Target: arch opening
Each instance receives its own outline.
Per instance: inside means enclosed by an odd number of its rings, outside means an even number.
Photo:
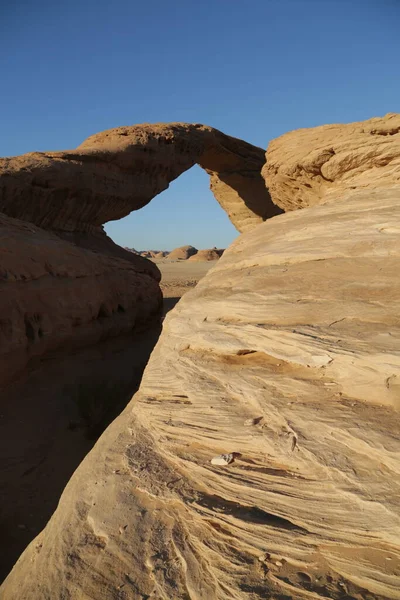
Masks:
[[[175,248],[190,244],[199,249],[206,249],[215,247],[226,248],[239,234],[220,205],[215,202],[215,198],[209,187],[209,176],[199,165],[195,165],[171,183],[169,187],[140,210],[132,212],[122,219],[106,223],[104,228],[106,233],[117,244],[125,248],[134,249],[138,251],[151,250],[169,251]]]

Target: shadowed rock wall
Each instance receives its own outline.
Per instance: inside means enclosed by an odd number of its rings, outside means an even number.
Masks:
[[[84,249],[30,223],[20,221],[0,214],[0,386],[8,381],[32,359],[58,349],[65,351],[69,348],[94,343],[104,338],[135,330],[141,330],[155,324],[161,313],[162,297],[159,285],[159,273],[155,265],[138,256],[136,261],[128,261],[113,255]]]

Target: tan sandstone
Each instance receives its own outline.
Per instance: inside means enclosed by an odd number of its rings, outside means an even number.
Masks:
[[[400,114],[393,113],[366,121],[347,124],[326,125],[310,129],[301,129],[290,132],[272,141],[268,147],[263,174],[274,202],[285,211],[311,206],[337,199],[339,193],[357,189],[366,189],[392,185],[400,182]]]
[[[108,429],[72,477],[49,524],[26,550],[2,587],[2,600],[35,600],[39,598],[126,599],[254,600],[258,598],[309,600],[319,598],[384,600],[400,598],[400,443],[399,439],[400,377],[400,228],[400,185],[396,185],[397,171],[373,183],[367,166],[366,185],[357,190],[332,191],[330,203],[275,217],[238,238],[200,283],[186,295],[164,321],[164,331],[146,369],[140,390],[125,411]],[[211,462],[222,455],[230,458],[217,466]]]
[[[9,380],[31,360],[56,350],[65,351],[73,347],[94,343],[101,339],[134,330],[139,330],[153,324],[161,314],[162,297],[159,287],[160,274],[156,266],[148,261],[127,253],[129,260],[82,248],[31,224],[0,214],[0,386]]]
[[[124,217],[134,210],[142,208],[155,196],[167,188],[170,182],[197,163],[210,174],[210,184],[215,197],[239,231],[245,231],[281,211],[272,202],[260,173],[264,160],[264,150],[202,124],[172,123],[168,124],[146,124],[115,128],[89,137],[77,149],[60,152],[35,152],[16,157],[0,159],[0,211],[12,217],[31,222],[45,229],[101,235],[103,223]]]
[[[161,276],[156,265],[135,253],[119,247],[104,233],[103,224],[110,220],[118,219],[142,207],[185,170],[198,163],[208,172],[218,200],[240,230],[248,229],[279,211],[271,201],[260,173],[264,159],[263,150],[203,125],[176,123],[122,127],[97,134],[89,138],[75,150],[60,152],[35,152],[16,157],[0,159],[0,213],[19,221],[0,220],[2,252],[6,258],[0,266],[5,274],[1,285],[5,291],[0,297],[1,326],[2,336],[0,352],[9,361],[23,369],[31,358],[42,355],[55,348],[67,347],[86,339],[87,343],[109,335],[130,331],[133,324],[147,315],[155,321],[161,314],[160,292],[157,286]],[[42,230],[30,229],[35,235],[24,238],[25,223],[34,224]],[[63,275],[46,279],[49,266],[56,274],[63,267]],[[4,382],[6,375],[15,371],[4,364],[0,384]],[[11,240],[14,229],[19,231],[17,245]],[[35,246],[31,257],[32,237],[41,242]],[[11,271],[16,273],[18,285],[14,285]],[[23,299],[14,306],[14,294]],[[155,258],[155,252],[147,252],[146,257]],[[154,305],[158,306],[159,315],[154,313]],[[121,304],[120,313],[114,311]]]

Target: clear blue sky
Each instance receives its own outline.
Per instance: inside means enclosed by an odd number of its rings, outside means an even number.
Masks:
[[[61,3],[44,0],[17,0],[0,4],[0,55],[1,77],[0,112],[0,156],[9,156],[36,150],[53,150],[73,148],[91,134],[116,126],[145,122],[183,121],[204,123],[263,147],[273,138],[289,130],[332,122],[348,122],[400,111],[400,0],[71,0]],[[170,248],[189,243],[201,248],[228,245],[237,233],[208,190],[208,177],[197,167],[183,175],[145,208],[120,221],[108,224],[105,229],[119,244],[140,248]]]

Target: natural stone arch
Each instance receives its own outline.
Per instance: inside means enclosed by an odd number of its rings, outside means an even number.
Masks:
[[[102,233],[102,224],[122,218],[148,204],[152,198],[167,188],[170,182],[197,163],[210,175],[210,185],[215,197],[239,232],[247,231],[266,219],[282,212],[272,201],[261,174],[265,158],[264,150],[205,125],[175,123],[171,124],[146,124],[115,128],[89,137],[74,151],[30,153],[17,157],[0,159],[0,211],[12,217],[35,223],[42,228],[65,232]]]

